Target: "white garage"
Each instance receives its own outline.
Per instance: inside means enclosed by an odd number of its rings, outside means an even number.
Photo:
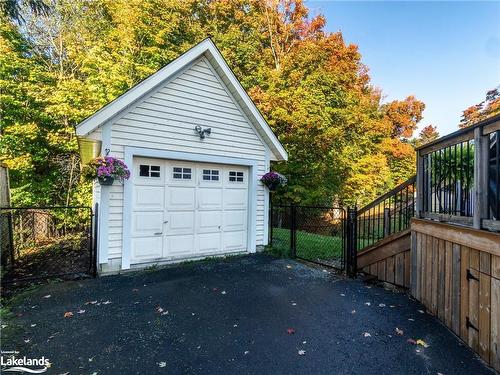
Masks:
[[[210,39],[206,39],[78,125],[76,129],[80,141],[100,146],[101,154],[107,153],[124,161],[131,171],[131,178],[123,183],[115,183],[111,186],[94,185],[93,197],[99,208],[98,260],[102,274],[161,263],[175,262],[212,256],[252,252],[267,244],[269,195],[259,178],[269,170],[271,161],[287,160],[287,154]]]
[[[132,217],[132,251],[131,262],[136,263],[164,258],[184,258],[196,256],[205,256],[246,251],[247,247],[248,198],[248,168],[221,164],[196,163],[170,160],[134,158],[134,185]]]

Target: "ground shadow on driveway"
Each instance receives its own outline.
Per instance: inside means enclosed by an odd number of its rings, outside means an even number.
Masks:
[[[44,355],[52,364],[47,374],[343,374],[493,374],[479,358],[433,317],[423,312],[423,306],[403,294],[399,294],[355,280],[344,279],[328,272],[293,261],[273,258],[265,255],[254,255],[223,260],[193,263],[160,270],[49,285],[28,295],[12,312],[17,316],[7,324],[20,326],[17,333],[3,339],[2,350],[18,349],[21,356],[36,357]],[[409,343],[408,339],[422,339],[431,346],[427,348]],[[396,327],[404,332],[396,335]],[[73,316],[63,317],[69,311]]]

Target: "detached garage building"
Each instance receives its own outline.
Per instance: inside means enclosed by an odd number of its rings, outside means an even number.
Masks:
[[[270,168],[270,161],[287,160],[287,154],[210,39],[206,39],[78,125],[76,131],[78,136],[101,142],[101,153],[109,149],[109,155],[122,159],[131,171],[131,177],[123,185],[117,181],[111,186],[94,185],[93,200],[99,204],[98,260],[102,272],[112,272],[151,265],[232,253],[255,252],[257,247],[267,244],[268,213],[269,199],[267,191],[259,179]]]

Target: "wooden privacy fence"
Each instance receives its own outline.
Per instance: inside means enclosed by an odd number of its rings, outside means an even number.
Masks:
[[[411,271],[411,293],[422,303],[487,362],[491,364],[496,370],[500,370],[500,234],[420,219],[412,219]]]

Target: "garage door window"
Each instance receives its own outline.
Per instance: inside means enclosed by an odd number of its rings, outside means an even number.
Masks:
[[[139,167],[139,175],[142,177],[150,177],[159,178],[160,176],[160,166],[154,165],[145,165],[141,164]]]
[[[229,182],[244,182],[244,176],[243,172],[231,171],[229,173]]]
[[[175,167],[173,167],[173,178],[175,179],[179,179],[190,180],[191,178],[191,168]]]
[[[214,170],[204,169],[203,172],[202,177],[204,181],[219,181],[219,170]]]

